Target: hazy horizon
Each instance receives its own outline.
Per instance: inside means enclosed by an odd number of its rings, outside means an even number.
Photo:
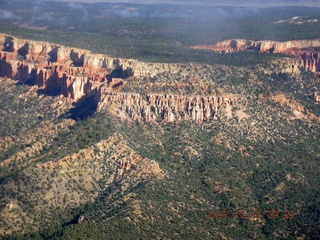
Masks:
[[[320,6],[320,0],[237,0],[239,1],[231,0],[202,0],[198,1],[194,0],[152,0],[148,1],[144,0],[50,0],[52,1],[70,2],[85,3],[95,3],[99,2],[114,3],[121,3],[144,4],[167,4],[190,5],[204,5],[213,6],[217,5],[222,6],[259,6],[263,7],[274,6],[306,6],[315,7]],[[48,0],[35,0],[32,2],[45,1],[50,1]],[[26,0],[19,0],[22,1]]]

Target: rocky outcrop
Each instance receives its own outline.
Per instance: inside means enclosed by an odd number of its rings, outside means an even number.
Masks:
[[[19,39],[6,35],[0,34],[0,46],[2,46],[0,50],[0,76],[14,79],[30,85],[36,85],[41,89],[48,93],[57,94],[61,94],[75,101],[85,96],[90,96],[103,82],[108,84],[113,83],[113,78],[127,78],[134,75],[133,66],[135,60],[119,59],[109,58],[103,55],[97,54],[93,54],[87,50],[65,47],[60,45],[44,42],[25,40]]]
[[[167,94],[150,94],[142,95],[135,93],[117,93],[110,91],[106,88],[102,87],[100,92],[101,96],[100,101],[98,104],[98,111],[101,111],[107,108],[116,115],[122,118],[130,117],[135,120],[155,121],[155,120],[160,119],[169,122],[184,120],[186,121],[191,120],[198,122],[209,121],[214,119],[221,109],[234,107],[235,103],[234,99],[225,97],[207,96],[186,96]]]
[[[281,42],[264,40],[265,41],[257,41],[242,39],[234,39],[232,40],[228,40],[220,42],[215,45],[200,45],[192,47],[195,49],[208,49],[216,51],[222,53],[229,53],[241,51],[246,50],[257,50],[261,52],[283,53],[289,50],[296,49],[308,49],[316,47],[320,47],[320,39],[310,40],[297,40]]]
[[[206,49],[215,51],[223,54],[241,51],[248,50],[254,50],[262,52],[280,53],[296,58],[295,64],[300,68],[314,72],[320,72],[320,39],[308,40],[297,40],[281,42],[273,41],[256,41],[241,39],[233,39],[220,42],[215,45],[200,45],[192,47],[195,49]]]
[[[317,102],[315,103],[320,103],[320,97],[317,92],[315,92],[313,98],[314,96],[314,100]]]
[[[169,122],[184,120],[193,120],[197,122],[209,121],[215,118],[219,110],[223,108],[232,108],[235,101],[231,98],[218,96],[188,96],[168,94],[150,94],[142,95],[135,93],[124,93],[120,91],[126,83],[123,79],[135,76],[139,78],[146,77],[152,77],[160,73],[177,73],[181,68],[176,64],[150,64],[128,59],[119,59],[109,58],[103,55],[97,54],[93,54],[87,50],[66,47],[51,43],[18,39],[7,35],[0,35],[0,46],[2,46],[0,53],[0,77],[7,77],[29,85],[36,86],[47,94],[56,95],[62,94],[73,102],[96,94],[95,99],[98,104],[97,110],[100,111],[105,108],[107,108],[118,116],[127,118],[127,117],[138,120],[153,121],[159,119]]]

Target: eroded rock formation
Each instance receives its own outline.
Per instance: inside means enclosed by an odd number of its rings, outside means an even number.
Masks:
[[[241,51],[248,50],[254,50],[262,52],[281,53],[295,58],[297,60],[293,63],[300,68],[314,72],[320,72],[320,39],[308,40],[297,40],[281,42],[273,41],[256,41],[241,39],[233,39],[220,42],[215,45],[200,45],[192,47],[195,49],[206,49],[215,51],[223,54]]]
[[[135,120],[155,121],[155,120],[160,119],[169,122],[184,120],[193,120],[197,122],[209,121],[214,119],[219,111],[223,108],[233,108],[235,104],[234,99],[225,97],[205,96],[186,96],[167,94],[150,94],[142,95],[135,93],[116,93],[102,87],[101,90],[101,97],[98,106],[98,112],[106,108],[110,109],[116,115],[123,118],[129,117]]]
[[[126,78],[134,75],[132,66],[135,61],[131,60],[109,58],[103,55],[97,54],[93,54],[89,51],[81,49],[71,48],[45,42],[34,41],[17,39],[6,35],[0,35],[0,44],[1,48],[0,55],[0,76],[14,79],[30,85],[36,85],[48,93],[57,94],[61,94],[75,101],[85,96],[89,96],[104,82],[112,85],[112,78]]]
[[[181,69],[175,64],[151,64],[139,62],[135,60],[110,58],[99,54],[93,54],[87,50],[66,47],[51,43],[18,39],[7,35],[0,34],[0,77],[7,77],[21,82],[25,84],[36,86],[47,94],[58,95],[62,94],[73,102],[96,94],[95,98],[98,103],[97,112],[107,108],[118,116],[122,117],[148,121],[152,121],[159,119],[169,122],[183,120],[193,120],[197,122],[209,121],[215,118],[219,110],[223,108],[233,109],[234,99],[226,97],[216,96],[186,96],[167,94],[150,94],[142,95],[135,93],[127,93],[119,92],[127,81],[122,81],[123,79],[135,76],[139,78],[146,77],[152,77],[157,74],[170,72],[175,73]],[[181,87],[183,83],[179,84],[174,84]]]

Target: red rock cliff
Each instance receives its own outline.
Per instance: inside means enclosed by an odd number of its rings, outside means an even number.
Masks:
[[[109,58],[103,55],[93,54],[89,51],[81,49],[70,48],[55,44],[44,42],[25,40],[18,39],[7,35],[0,34],[0,76],[14,79],[30,85],[36,85],[47,92],[61,93],[65,96],[75,101],[85,96],[88,96],[101,85],[102,82],[111,83],[113,78],[126,78],[134,75],[132,66],[135,61],[131,60]]]
[[[87,50],[65,47],[60,45],[44,42],[17,39],[11,36],[0,34],[0,76],[10,78],[29,85],[35,85],[47,93],[58,94],[62,94],[67,97],[72,101],[77,101],[84,97],[88,97],[94,94],[98,103],[97,112],[107,108],[118,116],[123,117],[128,117],[139,120],[152,121],[159,119],[169,122],[183,120],[193,120],[197,122],[209,121],[215,118],[221,109],[232,109],[234,102],[233,98],[210,96],[187,96],[167,94],[150,94],[142,95],[135,93],[126,93],[120,92],[118,85],[122,83],[122,78],[127,78],[136,75],[139,77],[152,76],[159,73],[168,71],[172,73],[179,71],[179,67],[173,64],[151,64],[139,62],[134,60],[109,58],[103,55],[93,54]],[[113,91],[113,87],[117,87],[117,91]]]
[[[192,47],[195,49],[206,49],[215,51],[221,53],[229,53],[247,50],[254,50],[264,52],[281,53],[293,57],[297,60],[296,63],[304,69],[309,70],[313,72],[320,72],[320,39],[308,40],[297,40],[281,42],[273,41],[256,41],[241,39],[233,39],[220,42],[215,45],[200,45]]]

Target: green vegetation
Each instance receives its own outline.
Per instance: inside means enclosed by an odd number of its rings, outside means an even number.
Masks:
[[[24,19],[4,19],[0,20],[0,31],[19,37],[53,42],[69,46],[83,48],[112,56],[134,58],[145,61],[164,62],[184,62],[177,74],[167,72],[148,78],[129,80],[124,91],[147,92],[145,84],[151,82],[189,83],[183,91],[189,94],[234,94],[239,99],[230,117],[222,111],[215,121],[200,124],[184,121],[172,123],[135,121],[129,118],[123,121],[108,111],[95,113],[96,102],[91,98],[75,106],[71,106],[60,96],[39,95],[32,87],[17,84],[9,79],[0,79],[0,230],[7,233],[1,239],[258,239],[319,239],[320,217],[320,185],[319,170],[320,108],[311,97],[316,89],[320,89],[319,77],[309,72],[294,76],[284,73],[264,74],[259,67],[270,70],[274,67],[270,61],[281,56],[248,52],[225,55],[189,49],[191,45],[212,43],[231,38],[240,38],[286,40],[319,37],[319,22],[306,25],[291,25],[287,22],[275,24],[279,20],[301,15],[319,16],[319,9],[302,8],[268,8],[264,9],[192,7],[165,6],[119,5],[119,9],[105,3],[74,5],[62,2],[43,3],[42,8],[48,12],[37,12],[33,5],[22,6],[16,1],[10,1],[0,6]],[[134,161],[147,160],[147,166],[157,162],[162,172],[151,176],[147,175],[148,170]],[[179,92],[176,87],[164,87],[155,85],[152,92]],[[286,101],[275,100],[276,95],[286,96]],[[126,8],[133,6],[140,9],[140,13]],[[63,15],[54,8],[67,9]],[[129,168],[124,161],[129,159],[132,163]],[[45,13],[49,18],[38,19]],[[86,16],[80,6],[85,7]],[[53,17],[60,21],[50,21]]]
[[[201,238],[205,239],[207,235],[219,237],[214,234],[219,233],[230,238],[243,237],[257,237],[261,239],[272,239],[277,232],[284,239],[290,234],[292,238],[307,236],[311,238],[317,238],[319,224],[318,219],[320,212],[318,206],[319,192],[314,190],[318,188],[318,179],[317,158],[312,154],[301,150],[307,146],[293,144],[289,147],[282,142],[269,143],[261,142],[254,144],[255,149],[250,152],[251,157],[243,157],[241,152],[231,150],[221,146],[208,142],[213,134],[207,132],[208,128],[202,130],[196,125],[188,125],[183,124],[164,126],[165,131],[160,138],[166,152],[162,152],[157,145],[151,144],[150,138],[145,135],[151,134],[155,137],[160,137],[152,126],[143,127],[139,124],[130,124],[130,128],[123,128],[122,133],[127,135],[131,142],[132,146],[139,154],[156,159],[169,175],[169,179],[148,184],[142,184],[131,190],[136,195],[135,200],[142,211],[141,215],[136,215],[134,210],[137,206],[129,202],[119,206],[110,212],[105,208],[110,204],[107,200],[108,194],[103,194],[93,205],[92,209],[84,213],[90,219],[83,224],[79,224],[67,226],[62,232],[57,234],[65,239],[88,235],[94,239],[107,238],[112,235],[117,239],[145,238],[149,239],[161,236],[161,238],[179,239],[183,236]],[[214,211],[228,211],[228,218],[205,219],[207,210]],[[262,214],[262,222],[252,222],[248,219],[254,211],[260,210]],[[192,141],[193,147],[197,152],[199,156],[191,156],[185,151],[189,147],[184,140]],[[245,219],[234,219],[236,211],[243,211],[247,212]],[[270,211],[278,211],[280,216],[272,217],[268,215]],[[294,213],[294,219],[285,219],[288,215],[287,210]],[[285,187],[283,192],[274,190],[283,183]],[[308,228],[301,227],[301,223],[309,223]],[[297,180],[288,181],[288,175]],[[306,179],[307,184],[300,180],[302,176]],[[185,139],[184,134],[188,134],[189,138]],[[136,132],[141,133],[137,137]]]
[[[42,217],[50,217],[52,224],[48,226],[42,226],[38,233],[31,233],[24,236],[17,234],[9,235],[4,239],[73,239],[78,238],[107,239],[111,237],[115,239],[181,239],[181,237],[203,239],[212,238],[221,239],[222,237],[272,239],[277,236],[281,239],[302,237],[313,239],[319,238],[319,180],[318,153],[319,125],[316,121],[290,120],[292,114],[287,105],[282,105],[272,100],[271,95],[282,93],[304,105],[308,106],[314,114],[318,114],[319,108],[308,96],[312,91],[314,85],[310,85],[312,75],[306,72],[299,76],[294,77],[282,74],[268,76],[258,71],[218,67],[215,70],[209,67],[204,69],[218,77],[211,80],[224,87],[233,85],[235,93],[246,92],[246,105],[250,118],[239,120],[235,117],[229,119],[224,116],[219,120],[201,125],[194,123],[152,123],[129,121],[122,122],[108,112],[102,112],[81,120],[56,135],[47,146],[31,158],[38,164],[60,161],[63,157],[88,149],[95,144],[107,139],[115,133],[121,134],[124,139],[115,145],[125,143],[139,155],[157,161],[165,174],[165,179],[153,179],[130,185],[124,179],[112,182],[106,189],[100,191],[96,199],[64,211],[51,205],[48,212],[44,212]],[[26,182],[18,185],[24,192],[26,183],[41,192],[36,183],[30,183],[22,176],[28,174],[33,167],[16,168],[14,176],[8,169],[2,169],[2,186],[6,186],[8,180]],[[88,191],[81,186],[81,180],[75,172],[74,177],[67,184],[69,191],[81,193]],[[42,182],[43,188],[48,190],[55,185],[61,173],[53,172]],[[17,200],[24,203],[24,211],[28,212],[35,207],[29,198],[18,195]],[[66,113],[54,121],[65,121],[70,115]],[[96,181],[102,187],[106,184],[106,178]],[[270,99],[258,102],[258,98],[261,94]],[[102,154],[103,150],[96,148],[97,157]],[[21,90],[25,91],[23,86],[18,86],[14,91]],[[251,220],[252,214],[259,216],[257,220]],[[79,224],[78,220],[81,215],[85,220]],[[7,203],[3,201],[0,206],[4,209]],[[52,97],[46,96],[41,100],[46,101]],[[13,193],[6,192],[7,196],[14,197]],[[212,219],[206,219],[208,211]],[[256,127],[252,127],[251,122],[256,122]],[[304,88],[297,88],[302,84]]]
[[[114,57],[131,58],[150,62],[198,62],[202,63],[244,66],[253,65],[270,59],[272,55],[252,53],[240,53],[224,56],[211,52],[191,50],[190,46],[201,44],[213,44],[227,39],[238,38],[243,38],[255,40],[276,40],[280,41],[296,39],[311,39],[320,37],[319,32],[320,21],[302,25],[276,22],[283,19],[289,19],[295,16],[310,16],[319,17],[319,9],[306,7],[266,8],[257,9],[234,7],[184,7],[172,5],[152,5],[118,4],[116,9],[113,3],[81,4],[86,14],[79,8],[70,7],[70,4],[61,2],[45,3],[36,11],[32,5],[21,6],[13,1],[13,3],[5,5],[4,9],[15,13],[24,20],[10,19],[0,21],[0,32],[11,34],[17,37],[52,42],[72,47],[88,49],[96,53],[106,54]],[[63,14],[55,9],[65,9]],[[53,16],[59,21],[52,21]],[[127,10],[133,8],[137,10]]]

